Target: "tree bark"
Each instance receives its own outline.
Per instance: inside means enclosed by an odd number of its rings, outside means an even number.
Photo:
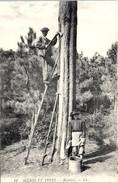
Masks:
[[[76,45],[77,35],[77,2],[75,1],[70,3],[72,4],[71,6],[72,10],[71,17],[71,22],[70,39],[70,51],[69,68],[70,73],[69,76],[70,83],[69,90],[69,115],[70,113],[76,106],[76,56],[77,52],[76,48],[77,44]]]
[[[116,86],[115,99],[115,109],[116,117],[116,121],[118,121],[118,41],[117,44],[117,65],[116,63],[117,67],[116,79],[117,77],[116,82]],[[117,125],[117,129],[118,131],[118,127]]]
[[[56,151],[54,159],[55,159],[58,163],[60,159],[62,160],[66,158],[66,154],[65,150],[67,138],[68,126],[69,115],[70,113],[73,109],[75,105],[76,77],[76,44],[77,24],[77,1],[60,1],[59,6],[59,31],[63,33],[63,37],[60,40],[59,52],[60,56],[59,65],[60,77],[58,85],[58,92],[60,93],[59,97],[58,118],[57,134],[56,147]]]
[[[72,3],[71,1],[71,17],[70,34],[70,47],[68,48],[70,48],[69,52],[70,50],[69,65],[69,102],[68,119],[68,123],[70,120],[70,114],[73,110],[74,109],[76,108],[76,59],[77,49],[76,51],[77,44],[77,40],[76,42],[77,38],[77,1],[73,1]],[[69,127],[68,129],[69,124],[67,124],[67,143],[69,139]]]

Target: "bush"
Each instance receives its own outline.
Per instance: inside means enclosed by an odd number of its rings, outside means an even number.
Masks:
[[[18,118],[5,118],[1,119],[1,146],[2,148],[7,145],[9,145],[20,140],[20,133],[19,128],[23,122],[22,119]]]
[[[96,141],[97,144],[101,146],[104,145],[116,145],[117,128],[116,119],[114,113],[114,111],[110,111],[112,112],[109,114],[104,115],[102,112],[98,112],[91,115],[88,114],[84,119],[84,120],[86,123],[87,132],[87,136],[91,142],[92,139],[92,141]]]

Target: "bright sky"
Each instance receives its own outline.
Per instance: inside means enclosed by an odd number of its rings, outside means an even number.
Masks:
[[[24,1],[26,2],[20,1],[5,2],[1,1],[0,4],[0,46],[5,50],[10,49],[16,50],[17,46],[17,41],[20,41],[20,35],[27,35],[28,27],[32,27],[36,32],[39,37],[40,34],[40,29],[45,26],[50,28],[49,36],[50,40],[58,30],[58,9],[59,1]],[[118,40],[118,1],[78,1],[78,26],[77,30],[78,34],[77,37],[77,49],[79,53],[82,51],[84,52],[84,56],[89,56],[89,57],[93,56],[96,51],[105,57],[107,51],[111,46],[111,44]]]

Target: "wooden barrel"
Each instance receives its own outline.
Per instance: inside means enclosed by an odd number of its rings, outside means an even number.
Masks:
[[[77,156],[71,156],[69,159],[69,171],[72,173],[78,173],[82,172],[82,160]]]

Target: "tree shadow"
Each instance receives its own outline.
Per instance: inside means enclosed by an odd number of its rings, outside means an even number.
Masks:
[[[110,156],[98,157],[92,159],[86,160],[84,162],[85,166],[87,164],[93,164],[99,162],[101,163],[108,159],[112,157],[112,155],[108,155]]]
[[[85,154],[85,158],[84,156],[85,159],[92,158],[104,155],[108,154],[116,150],[116,146],[114,145],[106,145],[99,147],[100,148],[96,151],[88,154]]]
[[[84,164],[85,166],[84,171],[89,168],[86,167],[86,165],[91,164],[98,163],[96,162],[101,162],[101,163],[108,159],[112,157],[114,155],[106,155],[116,150],[116,146],[114,145],[105,145],[100,147],[99,148],[99,149],[94,152],[88,153],[90,154],[85,154],[84,160]]]

